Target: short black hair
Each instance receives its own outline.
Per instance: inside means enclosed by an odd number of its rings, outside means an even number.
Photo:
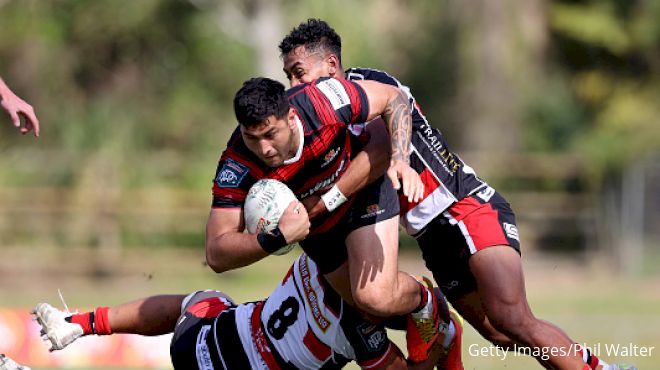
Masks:
[[[319,19],[311,18],[295,27],[279,44],[281,55],[283,57],[299,46],[305,46],[306,51],[316,51],[321,49],[325,49],[335,54],[341,64],[341,39],[337,32],[324,21]]]
[[[277,81],[268,78],[258,77],[246,81],[236,94],[234,98],[234,111],[239,124],[248,127],[254,126],[263,123],[268,117],[273,116],[279,119],[284,117],[288,112],[290,106],[285,91],[284,85]]]

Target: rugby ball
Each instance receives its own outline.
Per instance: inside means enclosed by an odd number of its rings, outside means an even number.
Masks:
[[[283,183],[279,181],[271,179],[260,179],[250,189],[247,195],[244,205],[244,216],[246,228],[249,234],[254,234],[271,231],[278,226],[279,220],[284,211],[292,201],[297,200],[293,192]],[[297,246],[297,242],[288,245],[273,253],[275,255],[282,255],[287,253]]]

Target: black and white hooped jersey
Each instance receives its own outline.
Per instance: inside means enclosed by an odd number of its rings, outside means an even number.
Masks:
[[[403,85],[394,77],[383,71],[366,68],[351,68],[346,71],[346,78],[350,80],[371,80],[395,86],[406,93],[410,101],[413,127],[412,131],[410,165],[418,172],[425,186],[423,199],[416,203],[409,203],[405,197],[401,197],[401,221],[409,234],[414,235],[424,228],[428,223],[457,201],[476,192],[487,185],[478,177],[473,169],[461,160],[459,156],[450,150],[444,137],[440,131],[430,125],[410,91],[409,87]]]
[[[340,369],[348,362],[354,360],[364,369],[377,367],[394,352],[394,345],[388,338],[384,326],[375,325],[362,318],[355,309],[345,303],[320,275],[315,264],[307,255],[303,254],[296,261],[282,282],[267,300],[258,302],[239,305],[235,310],[236,329],[252,369]]]

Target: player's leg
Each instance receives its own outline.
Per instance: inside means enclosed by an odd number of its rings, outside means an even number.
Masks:
[[[98,307],[93,311],[82,313],[71,313],[59,310],[47,303],[40,303],[33,310],[36,319],[42,328],[42,332],[51,342],[52,346],[51,350],[62,349],[80,337],[91,334],[104,335],[109,335],[113,333],[127,333],[145,335],[159,335],[172,332],[181,309],[181,303],[185,297],[184,295],[159,295],[140,299],[113,307]]]
[[[347,237],[346,242],[348,253],[348,265],[353,299],[359,308],[371,314],[384,317],[407,314],[416,309],[420,304],[420,290],[418,282],[411,276],[398,270],[398,217],[394,217],[376,224],[362,227],[354,231]]]
[[[464,315],[477,325],[478,330],[494,342],[508,347],[514,342],[520,346],[535,348],[555,348],[557,356],[551,354],[548,360],[538,359],[542,364],[554,368],[582,369],[586,363],[592,368],[601,369],[608,365],[588,353],[581,352],[576,344],[559,327],[534,317],[527,301],[515,217],[509,205],[498,193],[489,190],[466,199],[450,209],[449,216],[464,236],[469,252],[469,270],[476,283],[479,300],[472,298],[464,299],[462,309],[473,311]]]

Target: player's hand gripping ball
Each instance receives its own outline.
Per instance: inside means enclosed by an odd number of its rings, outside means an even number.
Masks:
[[[278,226],[279,220],[284,211],[292,201],[297,200],[293,192],[283,183],[279,181],[271,179],[260,179],[250,189],[247,195],[244,205],[244,215],[246,228],[249,234],[257,234],[263,232],[268,232],[274,229]],[[278,255],[283,255],[291,251],[299,243],[292,243],[276,251],[271,254]]]

